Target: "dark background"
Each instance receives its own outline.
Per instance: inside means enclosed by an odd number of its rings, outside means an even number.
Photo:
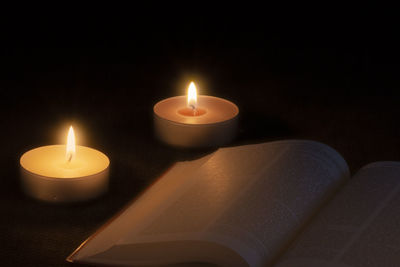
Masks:
[[[1,266],[68,266],[64,259],[102,224],[145,188],[175,161],[197,158],[215,149],[183,150],[167,147],[154,139],[152,125],[152,107],[158,101],[167,97],[185,93],[189,82],[194,79],[201,93],[226,98],[236,103],[240,110],[240,124],[238,138],[230,145],[237,145],[291,138],[313,139],[328,144],[340,152],[347,161],[353,173],[369,162],[381,160],[400,160],[399,94],[399,48],[397,23],[392,16],[378,11],[353,13],[344,17],[340,13],[326,17],[326,8],[317,12],[318,16],[311,18],[304,13],[276,16],[274,9],[246,13],[223,10],[212,15],[193,13],[191,9],[173,14],[161,11],[144,15],[137,9],[100,13],[92,10],[79,15],[54,8],[44,14],[31,12],[28,7],[25,13],[6,14],[1,20],[0,68],[0,163],[0,210],[2,215],[0,224]],[[19,157],[28,150],[38,146],[64,142],[69,124],[75,125],[79,144],[96,148],[106,153],[111,161],[111,188],[107,195],[95,201],[73,205],[48,205],[28,198],[20,191],[18,182]]]

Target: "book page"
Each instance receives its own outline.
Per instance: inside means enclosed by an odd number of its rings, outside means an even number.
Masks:
[[[183,175],[188,168],[198,168],[213,156],[210,154],[200,159],[189,162],[178,162],[169,170],[164,174],[140,196],[136,199],[128,206],[115,218],[94,234],[67,259],[71,261],[78,259],[83,259],[102,252],[112,247],[128,233],[133,233],[136,231],[141,231],[141,227],[148,224],[157,214],[156,210],[162,206],[167,205],[166,200],[173,202],[177,194],[176,192],[184,189],[192,181]]]
[[[157,265],[178,263],[187,261],[208,262],[228,266],[261,266],[270,261],[283,245],[290,241],[296,231],[323,202],[326,197],[349,175],[346,163],[336,151],[320,143],[309,141],[280,141],[276,142],[221,149],[216,152],[200,166],[188,166],[175,173],[175,180],[183,183],[177,187],[172,194],[163,194],[163,197],[148,194],[147,202],[153,202],[152,197],[159,199],[159,203],[150,211],[143,207],[149,214],[138,223],[131,223],[131,228],[123,233],[110,249],[85,254],[90,257],[87,262],[118,264]],[[141,198],[141,202],[131,209],[132,216],[143,216],[134,210],[144,206],[150,206]],[[164,244],[164,248],[155,243]],[[146,254],[145,246],[150,252]],[[154,244],[152,248],[146,244]],[[169,187],[165,181],[164,186]]]
[[[370,267],[380,266],[391,267],[400,266],[400,162],[379,162],[368,165],[361,169],[321,212],[305,230],[283,256],[276,266],[283,267],[295,266],[302,267],[324,266],[337,267]]]
[[[342,182],[349,177],[347,165],[341,156],[335,151],[329,147],[320,143],[309,141],[282,141],[262,145],[255,145],[250,149],[242,150],[239,157],[238,151],[229,157],[232,162],[223,173],[228,181],[226,185],[228,188],[230,179],[238,179],[243,178],[243,184],[234,185],[241,189],[233,196],[229,207],[209,225],[207,231],[213,239],[236,248],[251,266],[266,266],[275,256],[292,238],[299,229]],[[218,165],[226,158],[225,153],[230,154],[234,148],[229,148],[216,155],[207,163]],[[244,157],[251,165],[237,168]]]

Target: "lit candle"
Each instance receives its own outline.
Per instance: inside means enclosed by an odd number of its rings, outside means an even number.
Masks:
[[[21,183],[23,191],[30,196],[40,200],[52,202],[72,202],[88,200],[97,197],[106,192],[108,188],[109,173],[109,160],[107,156],[100,151],[87,147],[75,145],[75,137],[72,125],[69,130],[66,145],[52,145],[35,148],[23,154],[20,159],[21,171]]]
[[[153,108],[154,114],[154,126],[156,136],[162,141],[172,146],[185,147],[199,147],[218,146],[226,144],[233,140],[236,134],[237,128],[237,119],[239,111],[238,107],[233,103],[227,100],[217,97],[202,95],[197,95],[197,89],[193,82],[189,84],[187,96],[179,96],[168,98],[157,103]]]

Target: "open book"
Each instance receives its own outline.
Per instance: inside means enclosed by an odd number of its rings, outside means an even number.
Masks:
[[[319,142],[291,140],[219,149],[214,153],[197,160],[177,163],[130,205],[92,236],[68,257],[68,261],[99,265],[160,266],[258,266],[300,267],[326,266],[333,267],[364,266],[400,266],[400,163],[388,162],[373,163],[363,168],[350,180],[347,163],[335,150]]]

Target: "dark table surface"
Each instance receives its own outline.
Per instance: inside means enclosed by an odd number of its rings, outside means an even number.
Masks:
[[[197,82],[200,92],[229,99],[240,107],[240,120],[238,136],[230,146],[293,138],[310,139],[326,143],[339,151],[347,161],[353,173],[369,162],[384,160],[400,160],[398,70],[398,53],[391,32],[344,31],[325,34],[310,32],[272,33],[267,29],[243,28],[231,30],[228,24],[212,30],[196,24],[174,30],[164,28],[146,29],[139,33],[131,29],[129,37],[123,34],[132,25],[113,24],[113,35],[99,36],[106,23],[93,27],[96,37],[84,38],[86,30],[80,29],[81,36],[74,36],[66,25],[39,27],[25,22],[9,31],[1,45],[0,104],[0,180],[0,210],[2,217],[0,224],[1,266],[71,266],[64,259],[100,226],[145,188],[176,161],[195,159],[217,149],[189,150],[176,149],[161,144],[153,137],[152,108],[157,101],[167,97],[185,93],[187,84],[192,80]],[[80,144],[96,148],[107,154],[111,161],[111,181],[109,193],[94,201],[72,205],[51,205],[28,198],[21,191],[19,185],[19,158],[25,151],[39,146],[64,142],[65,134],[70,124],[74,125]],[[22,28],[22,36],[11,35]],[[54,33],[55,28],[62,33]]]

